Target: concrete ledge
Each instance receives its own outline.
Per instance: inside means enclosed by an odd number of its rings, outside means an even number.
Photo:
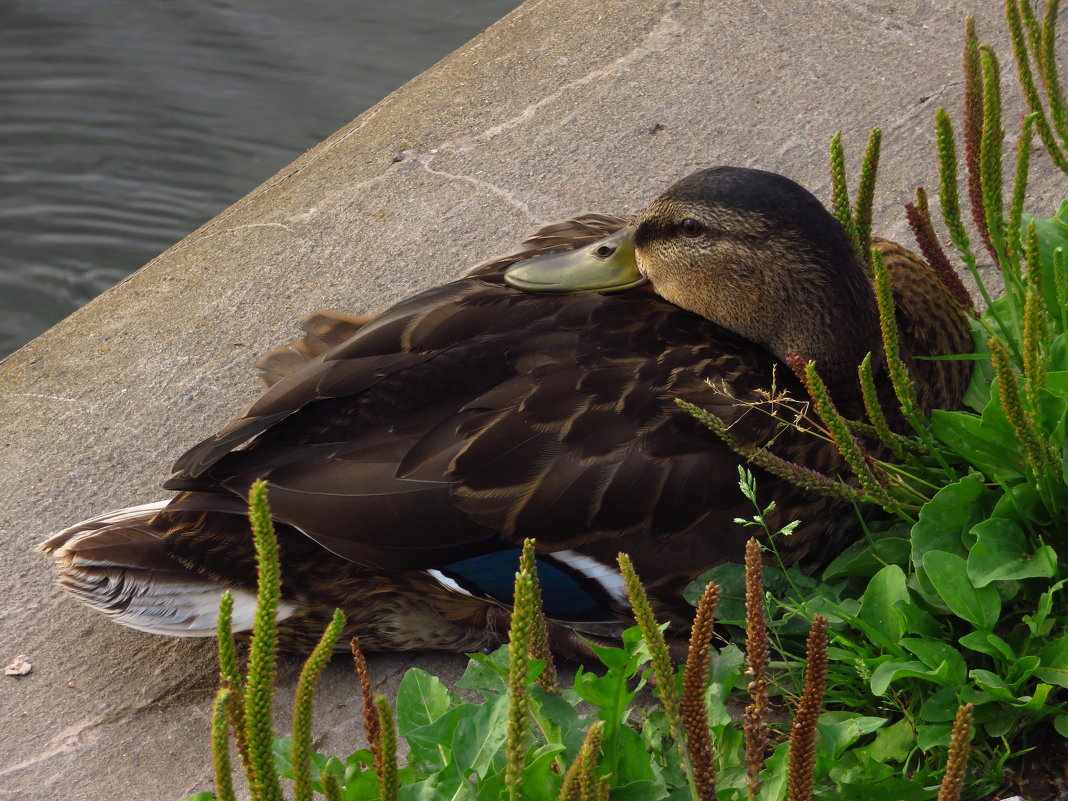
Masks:
[[[729,163],[782,171],[827,199],[826,142],[841,128],[855,166],[870,127],[882,127],[885,141],[876,231],[908,239],[900,204],[934,179],[930,120],[937,105],[959,110],[961,20],[975,12],[981,36],[994,42],[1005,64],[1012,62],[1003,23],[992,4],[961,0],[800,0],[774,12],[743,0],[666,2],[531,0],[501,22],[383,101],[132,276],[0,364],[0,483],[6,494],[0,514],[0,554],[8,581],[0,613],[0,661],[25,653],[34,670],[23,678],[1,677],[0,799],[179,798],[208,786],[207,725],[213,655],[211,643],[163,639],[124,630],[75,605],[54,586],[51,565],[31,550],[48,532],[103,510],[164,497],[157,488],[177,454],[219,426],[258,393],[249,367],[257,354],[294,336],[296,318],[320,306],[365,312],[452,277],[506,247],[533,225],[582,210],[634,212],[671,182],[699,166]],[[349,666],[339,659],[326,676],[318,708],[324,747],[341,752],[358,744],[359,710]],[[463,658],[383,655],[372,659],[371,669],[388,689],[412,662],[454,678]],[[1048,216],[1065,193],[1065,180],[1040,155],[1029,210]],[[1005,126],[1013,131],[1020,107],[1012,107]]]

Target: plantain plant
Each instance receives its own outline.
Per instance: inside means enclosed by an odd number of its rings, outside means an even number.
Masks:
[[[1068,613],[1064,601],[1068,526],[1068,200],[1047,220],[1024,213],[1031,154],[1036,136],[1055,165],[1068,175],[1068,116],[1053,51],[1058,2],[1049,1],[1041,20],[1027,1],[1006,0],[1005,12],[1021,87],[1029,109],[1019,128],[1011,163],[1012,187],[1001,184],[1004,168],[1001,70],[993,48],[978,41],[973,20],[966,22],[964,53],[965,101],[960,136],[943,108],[934,115],[939,174],[937,198],[944,226],[963,267],[972,276],[985,307],[972,322],[976,353],[956,355],[975,365],[962,409],[921,413],[897,344],[889,281],[878,251],[867,250],[879,133],[868,142],[855,204],[848,197],[840,136],[832,140],[831,165],[835,213],[869,261],[879,306],[885,359],[902,416],[913,428],[908,437],[891,432],[872,388],[870,359],[859,370],[867,404],[866,420],[845,420],[833,409],[814,364],[791,363],[810,394],[822,435],[835,442],[854,475],[847,483],[808,473],[763,449],[744,452],[753,464],[811,489],[856,501],[865,535],[816,578],[775,567],[773,612],[767,623],[784,663],[800,664],[797,622],[826,614],[831,636],[829,684],[833,705],[843,709],[875,709],[884,722],[868,755],[847,754],[835,768],[840,779],[849,774],[866,783],[927,782],[943,768],[940,749],[949,744],[957,706],[971,703],[979,745],[962,777],[964,796],[978,798],[1012,782],[1020,769],[1056,772],[1049,746],[1068,736]],[[905,208],[921,252],[960,303],[971,305],[938,235],[925,191]],[[724,585],[720,622],[742,626],[741,567],[725,564],[708,575]],[[991,262],[1000,279],[1000,295],[984,281],[979,266]],[[699,409],[687,409],[731,444],[729,432]],[[967,201],[962,203],[958,187],[962,161]],[[775,538],[764,537],[774,555]]]
[[[474,703],[451,692],[434,676],[413,667],[400,682],[395,706],[374,691],[357,639],[350,643],[361,685],[364,731],[369,747],[340,760],[311,751],[311,711],[314,686],[336,644],[344,619],[338,610],[308,659],[298,681],[291,739],[274,737],[271,719],[280,569],[264,484],[258,481],[249,496],[259,572],[257,611],[244,676],[230,628],[231,599],[223,596],[219,632],[220,684],[211,721],[216,791],[195,794],[186,801],[227,801],[235,797],[230,748],[238,753],[253,801],[284,798],[291,784],[293,799],[365,800],[432,799],[591,801],[602,799],[810,799],[834,784],[828,769],[842,750],[872,727],[862,715],[821,713],[828,672],[828,620],[817,615],[813,619],[792,723],[772,721],[767,691],[769,640],[764,621],[765,594],[761,550],[756,538],[748,543],[745,578],[749,625],[745,655],[733,644],[714,651],[712,643],[719,587],[709,582],[699,598],[686,661],[680,668],[671,663],[668,646],[628,556],[618,558],[637,625],[624,633],[621,648],[593,646],[605,673],[579,669],[570,688],[559,687],[546,639],[532,540],[526,540],[518,570],[509,645],[489,655],[475,655],[458,687],[482,698]],[[939,799],[959,799],[971,736],[969,707],[963,707],[946,758],[949,770]],[[750,704],[741,727],[731,718],[726,701],[749,673]],[[636,695],[653,679],[658,706],[635,704]],[[398,745],[403,738],[408,747],[407,766],[398,765]]]

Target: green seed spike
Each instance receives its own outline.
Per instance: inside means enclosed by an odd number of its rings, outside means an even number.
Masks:
[[[1037,115],[1033,113],[1023,117],[1017,142],[1016,159],[1013,193],[1009,214],[1007,237],[1010,258],[1017,263],[1021,262],[1019,248],[1024,201],[1027,187],[1030,153],[1032,138],[1032,128]]]
[[[294,801],[312,801],[311,759],[312,747],[311,727],[313,711],[314,691],[323,670],[333,654],[335,645],[340,635],[346,619],[340,610],[335,609],[332,619],[319,641],[307,659],[299,677],[295,699],[293,723],[292,764],[294,779]]]
[[[979,47],[983,89],[983,126],[980,147],[980,175],[983,197],[983,209],[990,241],[988,252],[1001,269],[1005,271],[1005,224],[1003,216],[1002,167],[1002,157],[1004,133],[1001,122],[1001,94],[1000,69],[996,55],[989,45],[984,44]]]
[[[535,551],[535,539],[524,539],[520,562],[520,572],[525,572],[532,577],[533,587],[534,629],[530,649],[530,657],[545,661],[545,667],[537,679],[539,685],[551,692],[559,692],[556,669],[548,640],[547,626],[543,610],[542,596],[536,568]]]
[[[246,720],[243,696],[244,689],[236,653],[236,646],[232,631],[232,621],[233,599],[228,589],[223,594],[220,600],[220,606],[217,643],[221,685],[230,687],[233,691],[228,707],[231,725],[234,731],[240,757],[247,775],[251,775],[246,732]]]
[[[871,366],[871,354],[867,353],[858,368],[858,372],[865,409],[878,438],[890,449],[897,461],[902,462],[907,461],[908,454],[898,441],[899,437],[890,429],[878,397]]]
[[[1046,7],[1037,49],[1041,76],[1046,92],[1054,125],[1059,136],[1064,144],[1068,145],[1068,115],[1066,111],[1064,95],[1061,88],[1054,51],[1055,31],[1059,0],[1049,0]],[[1024,2],[1025,15],[1033,19],[1034,15],[1029,3]]]
[[[556,801],[583,801],[596,798],[598,783],[596,768],[603,735],[604,721],[598,720],[590,726],[583,743],[574,761],[565,774]]]
[[[868,496],[873,497],[888,513],[904,515],[899,505],[888,490],[889,478],[886,474],[863,449],[860,443],[850,430],[848,423],[838,411],[817,371],[815,362],[808,361],[805,368],[806,382],[816,411],[826,426],[837,449],[858,479]]]
[[[720,418],[693,404],[677,398],[676,404],[716,434],[736,453],[744,458],[751,464],[761,468],[802,488],[841,500],[858,503],[869,503],[875,501],[849,485],[836,480],[826,475],[786,460],[765,449],[742,444],[731,434],[727,426]]]
[[[636,573],[630,558],[626,553],[619,553],[618,563],[635,620],[641,632],[649,653],[654,675],[656,679],[660,702],[683,761],[683,768],[688,778],[692,795],[697,798],[697,791],[692,772],[685,754],[685,744],[680,711],[680,701],[666,641],[651,609],[647,595]]]
[[[229,746],[229,726],[230,708],[234,698],[233,690],[227,685],[218,690],[213,707],[211,729],[211,738],[215,784],[216,790],[215,797],[217,801],[234,801],[235,797],[232,782]]]
[[[1031,111],[1036,114],[1036,127],[1039,137],[1053,161],[1063,171],[1068,173],[1068,160],[1055,139],[1035,84],[1021,21],[1020,6],[1016,0],[1006,0],[1005,10],[1019,82]],[[1039,56],[1040,72],[1045,76]],[[1056,70],[1054,61],[1053,68],[1054,75]]]
[[[1039,394],[1045,383],[1046,371],[1041,348],[1042,343],[1046,340],[1046,317],[1045,306],[1041,294],[1041,284],[1042,280],[1038,236],[1033,219],[1028,226],[1026,237],[1026,254],[1027,268],[1023,326],[1023,371],[1027,402],[1032,414],[1037,414],[1039,407]]]
[[[247,739],[252,773],[249,780],[253,795],[259,801],[282,801],[282,793],[274,767],[272,701],[275,677],[278,639],[276,622],[281,582],[277,543],[267,501],[267,484],[257,480],[249,490],[249,517],[255,546],[258,571],[258,588],[257,603],[252,632],[245,697]]]
[[[970,240],[961,218],[958,192],[957,159],[955,137],[951,120],[944,108],[939,108],[935,114],[936,143],[939,167],[939,201],[944,221],[954,244],[968,268],[974,275],[978,275],[975,256],[972,251]]]
[[[890,279],[881,253],[873,250],[873,283],[879,312],[880,326],[885,358],[892,385],[906,419],[919,433],[927,431],[926,422],[923,418],[915,392],[911,376],[900,357],[900,348]]]
[[[849,199],[844,160],[844,152],[841,139],[841,131],[837,131],[830,141],[830,159],[833,213],[848,234],[855,247],[857,247],[857,233]]]
[[[1061,310],[1060,333],[1068,332],[1068,270],[1065,265],[1066,260],[1065,251],[1059,247],[1054,250],[1052,255],[1054,288],[1057,300],[1057,307]]]
[[[871,131],[863,159],[854,209],[854,217],[856,244],[870,273],[871,262],[870,258],[871,242],[872,214],[879,160],[882,131],[877,128]]]
[[[982,72],[979,54],[979,44],[975,31],[974,17],[966,17],[964,52],[964,123],[963,134],[969,198],[973,219],[984,246],[989,247],[989,239],[986,223],[980,174],[980,146],[982,135]]]
[[[323,790],[323,794],[328,801],[343,801],[343,796],[337,779],[334,774],[328,773],[323,775],[322,780]]]
[[[1004,413],[1023,451],[1025,465],[1037,482],[1043,485],[1051,474],[1054,478],[1059,468],[1057,456],[1051,449],[1049,443],[1045,441],[1035,418],[1026,412],[1020,394],[1016,375],[1011,368],[1008,354],[1004,346],[999,340],[992,338],[987,342],[998,386],[998,394]]]
[[[381,695],[375,697],[375,705],[381,728],[381,752],[382,756],[378,767],[378,773],[381,801],[397,801],[399,789],[397,757],[397,733],[392,709],[387,699]]]
[[[529,669],[531,640],[536,628],[536,619],[540,611],[536,602],[534,578],[532,572],[520,572],[516,573],[513,608],[511,619],[509,645],[509,700],[508,733],[506,752],[506,783],[511,801],[518,799],[525,761],[528,732],[528,718],[527,677]]]

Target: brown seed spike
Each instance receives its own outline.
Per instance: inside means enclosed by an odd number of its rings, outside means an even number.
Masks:
[[[710,731],[704,697],[711,657],[711,643],[715,612],[718,602],[720,588],[713,582],[708,582],[696,608],[683,680],[681,706],[682,721],[695,784],[699,801],[715,801],[715,769]]]
[[[923,212],[918,205],[907,203],[905,207],[907,220],[924,258],[944,287],[956,301],[969,310],[974,310],[974,304],[969,294],[949,261],[933,228],[929,215]]]
[[[362,700],[364,709],[364,723],[366,736],[375,761],[376,770],[378,770],[381,762],[381,729],[377,710],[374,701],[373,690],[365,660],[359,645],[359,637],[354,637],[349,641],[354,660],[356,670],[360,679]]]
[[[947,762],[942,784],[936,801],[958,801],[963,790],[964,778],[973,732],[972,705],[968,704],[958,708],[952,731]]]
[[[789,765],[787,785],[787,801],[811,801],[813,792],[817,723],[821,711],[827,673],[827,646],[826,619],[817,614],[813,620],[808,639],[804,688],[791,726]]]
[[[770,658],[770,649],[768,640],[762,571],[761,546],[755,537],[747,542],[745,557],[746,611],[746,635],[747,673],[752,677],[748,688],[752,702],[745,709],[743,716],[745,747],[745,757],[748,779],[748,796],[751,801],[758,796],[762,783],[759,774],[763,770],[769,735],[767,720],[768,700],[767,683],[765,674]]]

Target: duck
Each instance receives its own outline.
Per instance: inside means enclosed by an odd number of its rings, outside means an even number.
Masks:
[[[828,475],[848,478],[848,468],[831,444],[755,408],[767,397],[807,397],[785,362],[788,352],[815,362],[837,405],[846,415],[863,416],[856,367],[867,353],[882,358],[878,314],[870,278],[847,232],[808,190],[781,174],[723,165],[702,169],[676,182],[633,218],[588,213],[538,230],[518,250],[367,317],[321,311],[304,320],[304,335],[260,360],[266,391],[246,411],[179,457],[164,488],[177,493],[166,500],[109,512],[65,528],[38,546],[58,564],[60,585],[78,600],[133,629],[172,636],[213,637],[221,592],[233,593],[235,632],[251,629],[255,603],[255,556],[246,512],[249,488],[265,480],[283,565],[278,635],[284,649],[311,649],[336,607],[346,613],[345,635],[358,636],[364,650],[480,651],[506,641],[519,548],[533,537],[551,648],[561,656],[583,658],[592,642],[619,634],[631,614],[615,557],[629,553],[659,618],[684,631],[693,614],[681,591],[713,565],[742,560],[752,508],[737,486],[741,457],[675,403],[680,398],[721,417],[737,440]],[[919,359],[971,352],[969,311],[918,256],[887,240],[874,239],[891,275],[901,347],[925,409],[958,407],[969,378],[967,361]],[[772,530],[798,519],[794,533],[776,543],[780,559],[804,565],[825,563],[846,545],[856,528],[852,507],[754,468],[762,508],[775,501],[766,521]]]

